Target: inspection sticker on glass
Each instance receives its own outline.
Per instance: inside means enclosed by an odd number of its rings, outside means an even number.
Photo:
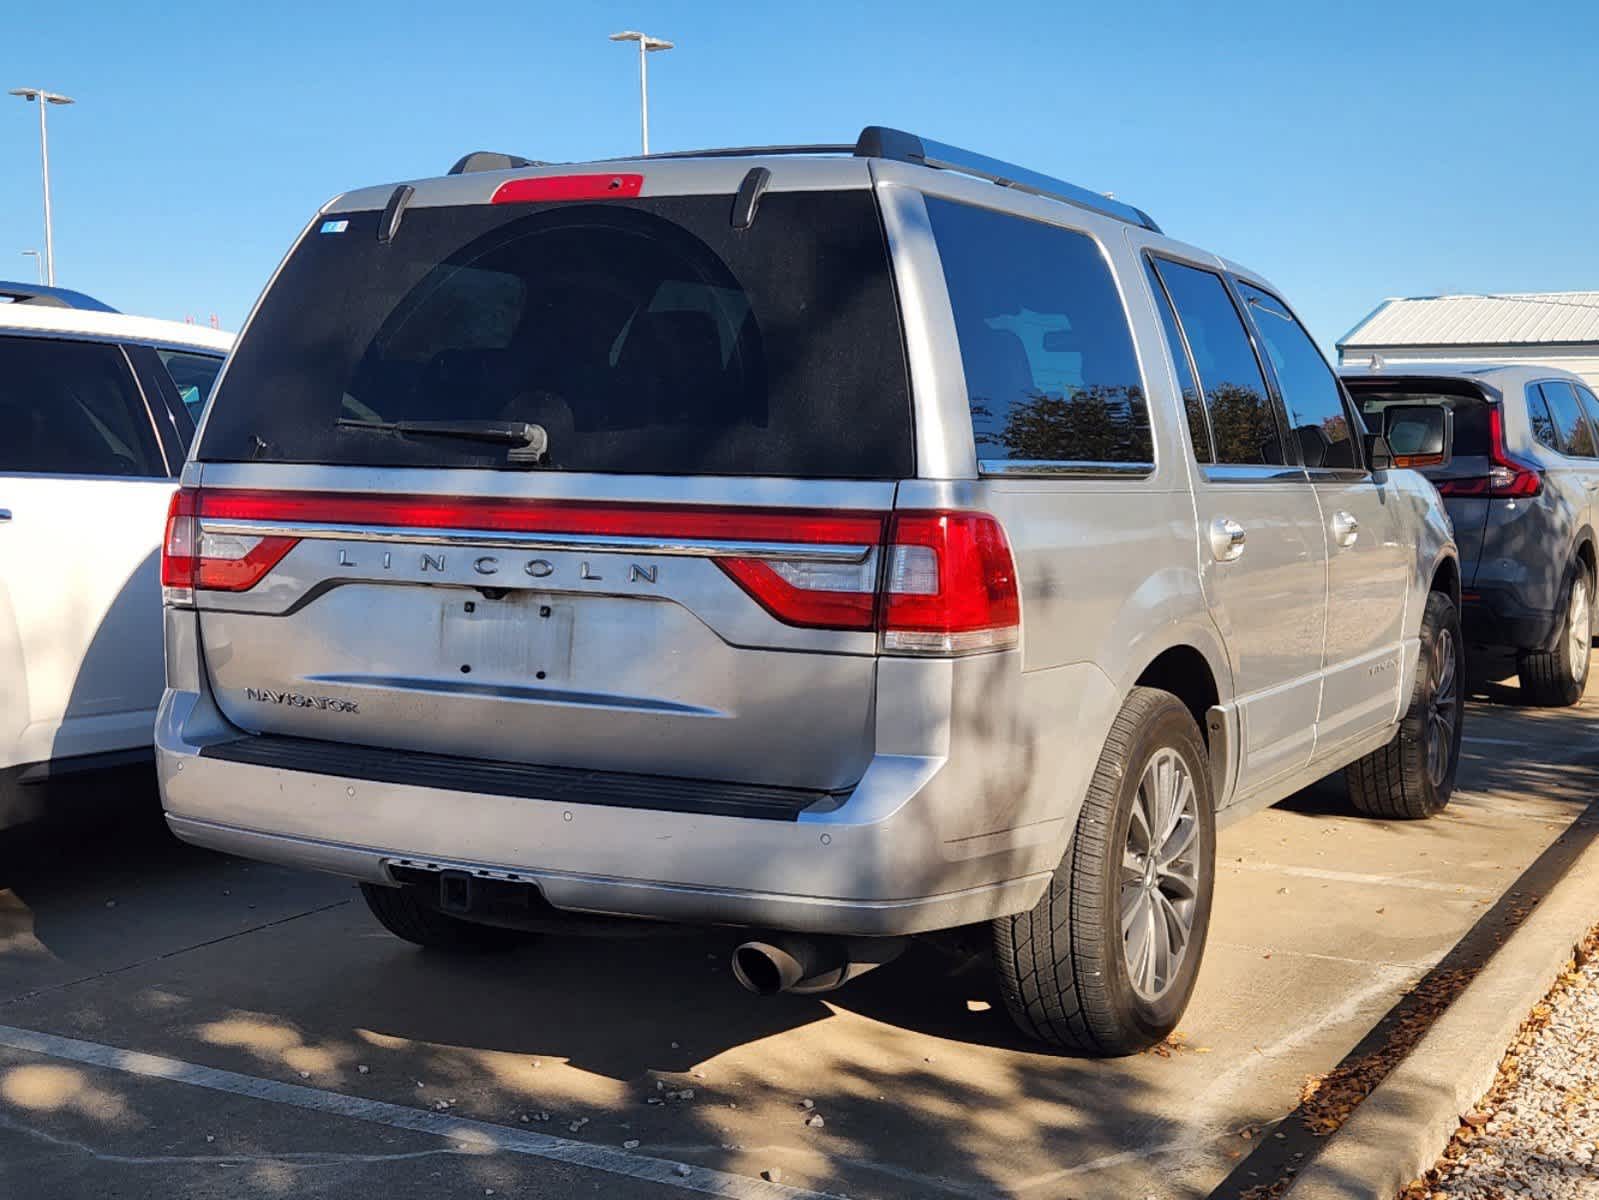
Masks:
[[[347,219],[325,221],[320,228],[320,233],[325,234],[341,234],[347,230],[349,223]]]

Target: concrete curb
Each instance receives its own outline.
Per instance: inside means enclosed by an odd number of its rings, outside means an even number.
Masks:
[[[1576,943],[1599,919],[1599,837],[1585,846],[1571,867],[1401,1063],[1367,1097],[1319,1155],[1307,1165],[1287,1192],[1288,1200],[1392,1200],[1402,1188],[1433,1165],[1458,1126],[1460,1114],[1470,1110],[1494,1082],[1500,1062],[1520,1024],[1553,985]],[[1595,821],[1587,815],[1572,827]]]

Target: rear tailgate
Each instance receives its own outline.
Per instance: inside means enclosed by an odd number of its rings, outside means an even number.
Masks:
[[[767,193],[750,228],[732,228],[732,194],[647,196],[593,202],[413,205],[392,237],[380,238],[378,211],[331,212],[305,236],[265,298],[220,384],[197,449],[201,486],[183,501],[194,510],[192,580],[208,675],[224,713],[244,731],[478,760],[835,791],[854,783],[871,757],[876,662],[875,591],[896,480],[913,472],[908,382],[885,241],[863,169],[858,189]],[[548,435],[543,461],[493,431],[530,425]],[[448,433],[405,424],[450,421]]]

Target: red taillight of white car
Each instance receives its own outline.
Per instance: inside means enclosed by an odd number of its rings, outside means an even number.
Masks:
[[[465,497],[390,497],[369,495],[182,489],[172,498],[162,556],[162,583],[167,604],[192,605],[196,590],[242,593],[258,585],[300,540],[296,533],[276,534],[252,524],[503,532],[588,537],[647,553],[651,542],[673,542],[674,553],[705,554],[775,619],[796,627],[877,633],[885,653],[947,656],[1007,648],[1018,644],[1019,601],[1012,555],[1002,529],[992,515],[955,511],[903,511],[890,514],[725,507],[507,500]]]

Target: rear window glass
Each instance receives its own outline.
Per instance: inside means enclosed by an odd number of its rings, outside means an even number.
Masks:
[[[1104,256],[1093,239],[1073,231],[929,196],[926,204],[948,288],[964,369],[979,459],[998,459],[1151,464],[1153,452],[1147,405],[1125,312]]]
[[[547,431],[549,469],[617,473],[889,478],[913,473],[908,375],[885,241],[870,191],[768,193],[749,230],[731,228],[731,194],[594,203],[410,208],[390,244],[377,241],[377,212],[332,213],[313,228],[287,262],[221,380],[196,457],[203,461],[270,461],[382,466],[507,468],[509,447],[466,437],[376,429],[372,425],[418,421],[532,423]]]
[[[1480,397],[1437,393],[1424,390],[1369,390],[1361,388],[1352,391],[1368,429],[1380,433],[1384,427],[1383,409],[1396,405],[1437,404],[1453,410],[1453,457],[1487,456],[1490,446],[1488,403]]]

